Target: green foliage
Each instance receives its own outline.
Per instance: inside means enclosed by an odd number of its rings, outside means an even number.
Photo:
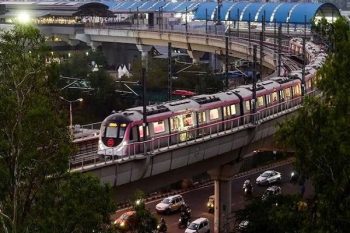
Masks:
[[[52,183],[47,183],[40,194],[35,210],[35,216],[30,220],[29,232],[47,233],[90,232],[103,232],[107,231],[110,221],[109,214],[114,208],[110,198],[111,192],[109,186],[101,186],[98,179],[91,176],[79,174],[72,174],[62,178],[60,184]]]
[[[348,68],[350,65],[350,44],[349,29],[347,23],[342,18],[334,24],[334,32],[332,38],[334,46],[334,53],[330,54],[325,64],[321,69],[319,73],[318,87],[322,92],[322,97],[311,98],[307,100],[297,116],[283,125],[278,134],[279,141],[295,148],[298,169],[307,176],[310,177],[315,188],[316,195],[315,202],[315,215],[304,228],[313,228],[308,232],[343,232],[350,227],[350,153],[350,120],[349,116],[350,112],[350,99],[349,92],[350,84]]]
[[[271,197],[264,201],[259,198],[255,199],[246,206],[245,209],[239,210],[235,214],[237,226],[243,221],[247,221],[249,222],[246,229],[242,232],[251,233],[259,232],[280,233],[282,232],[287,233],[301,232],[301,228],[306,218],[307,213],[305,212],[298,211],[297,207],[298,197],[294,196],[278,196],[274,197]]]
[[[98,180],[84,175],[71,175],[67,173],[69,156],[74,152],[66,124],[62,119],[62,114],[59,109],[59,100],[55,76],[57,70],[53,65],[49,70],[45,63],[45,58],[48,52],[44,46],[44,39],[40,34],[38,30],[30,26],[16,25],[13,30],[5,31],[0,34],[0,189],[0,232],[10,233],[25,232],[91,232],[91,229],[104,229],[105,224],[109,222],[109,213],[111,206],[109,188],[100,185]]]
[[[155,229],[156,229],[157,224],[157,220],[151,213],[148,209],[146,209],[144,201],[145,197],[144,193],[141,191],[136,191],[132,200],[132,204],[133,208],[136,212],[136,224],[137,222],[136,228],[136,232],[141,233],[146,233],[151,232]]]
[[[88,91],[84,90],[72,89],[67,88],[63,90],[61,94],[67,99],[71,99],[84,98],[83,104],[74,106],[74,121],[81,124],[94,122],[102,120],[114,110],[119,110],[125,108],[125,105],[115,90],[118,89],[116,84],[112,77],[105,71],[104,67],[106,63],[101,51],[90,51],[88,56],[84,53],[75,53],[61,64],[53,64],[50,70],[51,79],[56,88],[62,88],[68,84],[65,82],[59,81],[59,76],[61,75],[65,77],[77,78],[85,80],[87,83],[93,90]],[[93,68],[92,63],[97,64],[99,70],[92,72]]]

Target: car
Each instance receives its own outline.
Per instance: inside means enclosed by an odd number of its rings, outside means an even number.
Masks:
[[[181,206],[186,205],[184,200],[182,196],[180,195],[173,195],[175,196],[170,196],[166,198],[164,198],[161,202],[156,205],[156,209],[157,213],[162,213],[169,214],[172,212],[174,212],[180,210]]]
[[[240,222],[238,226],[238,230],[242,231],[246,229],[247,229],[249,222],[248,220],[244,220]]]
[[[256,180],[256,184],[261,185],[265,185],[277,182],[280,182],[282,178],[281,173],[272,170],[268,170],[261,174]]]
[[[113,223],[119,230],[125,232],[130,230],[134,230],[132,229],[135,228],[136,224],[136,211],[128,211],[124,213],[123,213],[120,217],[116,219]]]
[[[201,217],[201,218],[196,219],[195,221],[191,222],[185,231],[185,233],[209,233],[210,231],[210,227],[209,220],[206,218]]]
[[[262,199],[263,201],[268,199],[269,197],[276,196],[281,194],[281,187],[277,186],[272,186],[268,188],[267,188],[263,195],[262,194]]]

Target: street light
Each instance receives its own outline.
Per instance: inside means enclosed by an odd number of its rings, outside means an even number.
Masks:
[[[73,124],[72,109],[72,103],[78,102],[82,102],[83,100],[83,98],[79,98],[75,100],[73,100],[71,101],[66,99],[61,96],[60,95],[60,99],[68,103],[69,103],[70,109],[70,123],[69,127],[72,134],[73,134],[73,126],[72,122]]]

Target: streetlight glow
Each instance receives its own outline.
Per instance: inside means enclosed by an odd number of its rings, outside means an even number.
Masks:
[[[31,19],[31,18],[28,12],[22,11],[18,13],[17,17],[17,21],[22,24],[26,24],[30,23]]]

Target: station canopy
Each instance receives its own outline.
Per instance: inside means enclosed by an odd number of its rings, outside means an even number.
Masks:
[[[262,22],[264,17],[266,23],[283,23],[300,24],[304,23],[306,17],[306,23],[311,23],[313,19],[318,19],[324,16],[328,21],[335,20],[340,14],[336,6],[330,3],[303,3],[299,2],[293,3],[262,3],[243,1],[223,1],[220,8],[220,15],[218,18],[218,4],[216,0],[206,2],[198,1],[178,1],[174,0],[170,1],[150,0],[110,0],[60,1],[40,0],[38,1],[4,1],[0,3],[6,6],[7,13],[12,15],[14,10],[22,9],[33,10],[40,15],[48,11],[55,15],[61,14],[68,15],[88,15],[111,16],[111,13],[117,14],[120,13],[140,13],[163,12],[179,13],[192,12],[194,15],[194,20],[210,20],[215,21],[219,18],[222,21],[241,21]]]
[[[222,3],[220,10],[220,15],[219,19],[222,21],[240,21],[262,22],[264,17],[266,23],[281,23],[302,24],[306,21],[307,24],[311,23],[314,18],[324,17],[330,21],[337,18],[340,14],[336,6],[330,3],[303,3],[299,2],[293,3],[260,3],[243,1],[239,2],[230,2],[226,1]],[[218,6],[217,2],[203,2],[198,7],[194,15],[194,20],[218,20]]]
[[[165,1],[154,0],[148,1],[107,1],[101,1],[110,7],[109,10],[117,13],[130,12],[156,12],[160,11],[165,12],[174,12],[179,13],[188,11],[188,12],[193,11],[198,8],[201,2],[195,1],[181,1],[177,2]]]

